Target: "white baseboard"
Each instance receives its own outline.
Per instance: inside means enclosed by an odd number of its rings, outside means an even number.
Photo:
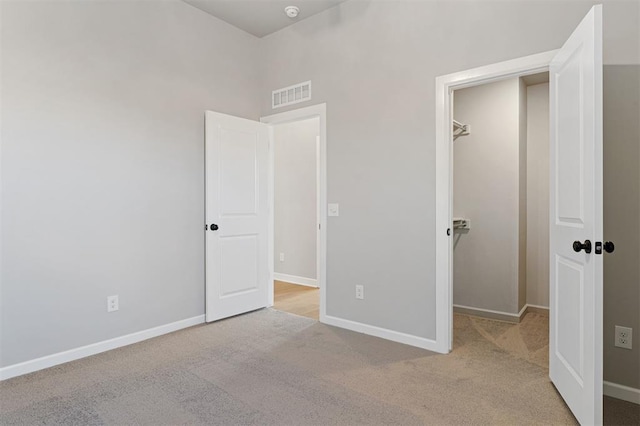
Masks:
[[[603,385],[603,391],[604,395],[637,404],[640,404],[640,389],[638,389],[610,382],[604,380]]]
[[[466,314],[485,318],[509,322],[515,323],[519,323],[528,311],[548,311],[550,308],[536,305],[526,304],[517,314],[493,310],[486,309],[454,304],[454,312]]]
[[[316,279],[302,277],[291,275],[280,273],[274,273],[274,280],[276,280],[294,284],[318,288],[317,281]]]
[[[0,381],[26,374],[104,352],[110,350],[125,346],[192,326],[204,323],[205,319],[204,315],[198,316],[118,337],[65,351],[24,362],[0,368]]]
[[[549,314],[549,307],[547,306],[535,305],[531,304],[527,304],[525,314],[530,312],[535,313],[543,314],[548,316]]]
[[[435,352],[443,353],[439,349],[435,340],[420,337],[386,329],[362,323],[344,319],[327,315],[324,315],[320,318],[320,322],[330,325],[373,336],[417,347]]]
[[[456,312],[475,316],[497,320],[515,323],[519,322],[526,309],[526,304],[520,312],[516,314],[493,310],[467,306],[454,304],[454,312]]]
[[[540,310],[544,310],[548,311],[549,310],[549,306],[545,306],[532,304],[527,304],[526,306],[529,308],[539,309]]]

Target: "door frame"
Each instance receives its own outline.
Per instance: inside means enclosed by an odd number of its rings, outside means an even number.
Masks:
[[[317,176],[317,220],[319,227],[316,242],[316,263],[317,267],[316,278],[320,292],[319,317],[320,322],[325,322],[326,312],[326,295],[327,221],[327,158],[326,115],[326,102],[315,105],[291,110],[262,117],[260,121],[270,126],[269,158],[269,193],[269,209],[268,250],[269,272],[268,306],[274,306],[274,240],[275,222],[274,211],[275,207],[274,194],[274,177],[275,167],[273,126],[288,123],[315,118],[319,118],[319,142],[317,152],[317,163],[318,167]]]
[[[452,128],[453,114],[453,105],[452,96],[454,90],[476,86],[511,78],[524,76],[549,71],[549,65],[559,50],[554,50],[471,69],[437,77],[436,82],[436,208],[435,232],[436,254],[435,272],[436,294],[436,351],[445,354],[451,352],[453,340],[453,237],[452,223],[453,217],[453,132]]]

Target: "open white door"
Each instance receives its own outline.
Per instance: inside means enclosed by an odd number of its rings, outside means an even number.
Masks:
[[[268,126],[258,122],[213,112],[207,111],[205,123],[206,133],[205,151],[206,235],[206,321],[210,322],[267,306],[269,273],[268,254]]]
[[[592,8],[550,64],[550,169],[550,357],[549,362],[550,378],[580,423],[589,425],[602,423],[602,390],[603,350],[602,346],[603,310],[603,270],[602,247],[603,225],[602,166],[602,6]]]

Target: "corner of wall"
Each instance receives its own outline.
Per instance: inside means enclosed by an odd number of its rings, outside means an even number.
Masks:
[[[518,98],[519,102],[519,191],[518,250],[518,310],[523,309],[526,304],[527,278],[527,173],[527,89],[523,78],[518,78],[519,90],[519,94]]]

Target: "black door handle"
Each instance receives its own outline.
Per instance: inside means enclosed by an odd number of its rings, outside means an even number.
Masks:
[[[607,253],[611,253],[615,250],[615,246],[613,242],[608,241],[604,243],[604,249]]]
[[[573,245],[573,249],[575,252],[579,252],[584,249],[585,253],[591,253],[592,248],[591,241],[587,239],[583,244],[579,241],[574,241]]]
[[[217,224],[211,224],[210,226],[210,230],[213,231],[217,231],[219,228]]]

